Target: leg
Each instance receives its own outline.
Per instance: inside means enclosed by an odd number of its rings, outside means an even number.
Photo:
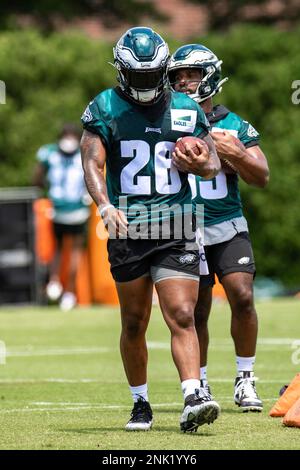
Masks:
[[[49,281],[52,282],[60,282],[59,275],[60,266],[61,262],[62,248],[62,238],[57,238],[56,241],[56,248],[54,256],[50,266],[50,272]]]
[[[253,372],[253,366],[256,348],[257,332],[257,317],[254,305],[253,294],[253,275],[245,272],[237,272],[226,275],[222,280],[231,308],[232,313],[231,332],[234,341],[237,358],[238,368],[238,375],[235,381],[234,401],[240,407],[242,411],[262,411],[263,405],[257,394],[255,386],[255,380]]]
[[[199,346],[194,321],[194,311],[197,299],[198,289],[198,282],[190,279],[166,279],[156,283],[156,287],[160,303],[164,318],[171,332],[171,345],[172,355],[180,377],[184,394],[185,404],[180,423],[181,430],[185,432],[192,432],[197,430],[198,426],[212,422],[217,418],[220,411],[219,405],[211,399],[204,389],[200,387],[200,372],[199,367],[200,361]]]
[[[164,318],[171,332],[171,348],[173,359],[178,370],[181,381],[192,378],[199,379],[200,352],[194,322],[194,309],[196,304],[198,291],[198,282],[193,280],[183,279],[165,279],[156,284],[160,304]]]
[[[69,311],[75,307],[77,302],[76,293],[76,276],[78,271],[79,265],[83,250],[84,242],[84,233],[65,233],[65,240],[70,242],[70,254],[68,270],[68,276],[66,281],[65,290],[60,302],[60,308],[64,311]]]
[[[71,239],[71,254],[70,259],[69,274],[67,283],[66,287],[66,291],[70,292],[75,293],[76,289],[76,277],[79,265],[83,250],[84,242],[84,234],[70,234],[69,236]]]
[[[60,276],[59,274],[61,262],[62,248],[62,237],[57,235],[56,240],[56,248],[54,256],[49,268],[49,281],[46,287],[46,294],[49,300],[54,302],[58,301],[63,291],[63,288],[60,281]]]
[[[232,314],[231,329],[231,333],[235,346],[237,356],[246,357],[251,357],[255,356],[257,336],[258,324],[256,311],[254,306],[253,291],[253,275],[245,272],[236,272],[225,275],[221,280],[230,304]]]
[[[121,309],[121,317],[122,327],[120,343],[121,354],[125,371],[128,381],[131,386],[138,386],[147,383],[147,360],[148,358],[145,335],[151,313],[153,285],[150,276],[145,276],[129,282],[116,283]]]
[[[200,367],[205,367],[207,364],[207,357],[209,341],[208,321],[211,309],[212,301],[212,287],[208,286],[202,287],[200,283],[197,302],[195,310],[195,324],[200,350]]]

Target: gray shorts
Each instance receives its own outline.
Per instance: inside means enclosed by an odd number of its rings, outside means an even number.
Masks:
[[[145,273],[142,277],[150,276],[151,277],[154,284],[155,284],[161,281],[169,279],[183,279],[194,280],[198,282],[199,282],[199,276],[189,273],[180,271],[173,269],[166,268],[162,266],[151,266],[149,272]]]

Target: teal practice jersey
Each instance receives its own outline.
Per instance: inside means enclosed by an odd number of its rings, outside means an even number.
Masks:
[[[84,176],[81,161],[81,157],[79,149],[75,154],[68,156],[64,155],[60,150],[57,144],[48,144],[40,148],[37,154],[37,159],[43,166],[45,170],[48,187],[48,195],[51,200],[56,211],[65,212],[70,212],[87,207],[84,202],[87,192],[84,180]]]
[[[171,216],[180,212],[185,204],[191,205],[191,193],[187,174],[178,171],[171,162],[171,156],[176,140],[180,137],[187,135],[203,137],[207,135],[209,125],[204,113],[197,103],[182,93],[172,93],[168,92],[154,105],[139,105],[126,98],[119,88],[104,90],[88,105],[82,117],[83,128],[100,136],[106,148],[107,155],[106,164],[107,168],[106,179],[109,199],[114,206],[124,211],[129,221],[133,221],[137,217],[144,222],[161,220],[170,216],[170,207],[172,207]]]
[[[241,198],[238,186],[238,174],[226,174],[221,170],[219,174],[214,178],[210,180],[204,180],[200,177],[191,175],[189,177],[193,195],[193,202],[195,207],[195,211],[201,214],[202,212],[201,208],[195,205],[204,205],[204,220],[205,226],[211,226],[234,218],[243,216]],[[212,133],[223,129],[228,131],[237,138],[248,148],[259,144],[259,135],[252,125],[220,104],[214,107],[212,112],[207,114]]]

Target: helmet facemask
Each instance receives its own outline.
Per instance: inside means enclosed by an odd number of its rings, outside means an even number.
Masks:
[[[138,70],[130,69],[120,66],[121,67],[116,67],[118,71],[118,80],[123,91],[133,99],[141,104],[150,104],[156,101],[164,90],[167,84],[167,76],[166,65],[160,68],[152,69]]]

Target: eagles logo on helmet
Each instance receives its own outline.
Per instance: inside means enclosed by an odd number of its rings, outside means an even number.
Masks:
[[[195,69],[199,69],[203,71],[203,77],[200,82],[195,93],[188,96],[199,103],[204,101],[208,98],[213,96],[222,90],[222,86],[228,79],[228,77],[222,79],[221,72],[221,67],[222,61],[218,59],[214,53],[203,45],[194,44],[190,44],[180,47],[171,57],[168,72],[169,82],[171,87],[175,92],[174,87],[176,83],[176,72],[180,69],[185,69],[190,68]]]
[[[169,60],[169,50],[165,41],[154,31],[150,28],[142,27],[136,27],[128,30],[119,40],[114,49],[114,65],[118,72],[118,81],[123,92],[134,101],[140,104],[152,104],[158,100],[163,92],[168,82],[167,71],[167,67]]]

